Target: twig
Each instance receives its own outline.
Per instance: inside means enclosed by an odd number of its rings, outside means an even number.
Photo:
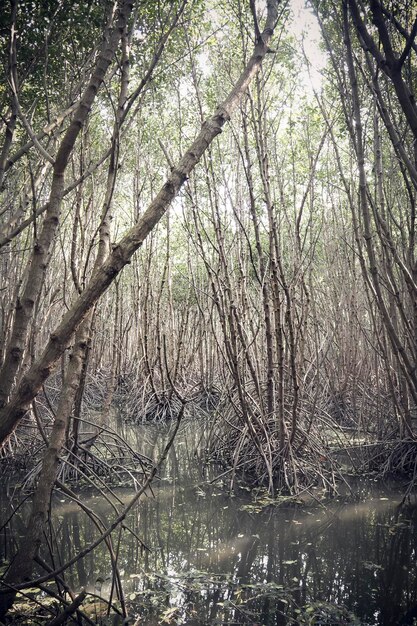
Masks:
[[[68,617],[74,613],[82,603],[87,595],[85,590],[82,590],[81,592],[68,607],[63,610],[57,617],[47,623],[47,626],[58,626],[66,621]]]

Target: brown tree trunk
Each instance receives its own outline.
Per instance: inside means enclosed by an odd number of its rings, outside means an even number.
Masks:
[[[47,266],[48,266],[59,221],[64,189],[64,175],[69,159],[77,138],[84,123],[88,116],[100,86],[112,60],[133,5],[133,0],[120,0],[119,15],[117,23],[104,42],[89,83],[74,114],[73,119],[59,147],[53,166],[53,175],[50,194],[45,217],[38,239],[34,241],[33,253],[29,263],[26,283],[21,296],[17,298],[13,329],[0,373],[0,408],[5,406],[18,377],[22,365],[35,305],[41,292]]]
[[[22,379],[8,405],[0,411],[0,443],[5,441],[27,410],[30,404],[51,372],[54,365],[66,348],[75,330],[133,255],[164,214],[191,172],[215,137],[221,132],[223,127],[238,106],[249,84],[260,68],[263,60],[269,49],[268,45],[276,25],[279,0],[269,0],[268,5],[268,13],[264,30],[257,40],[254,51],[236,84],[226,99],[217,109],[213,116],[204,123],[198,136],[173,170],[165,183],[139,221],[114,247],[113,251],[102,267],[95,272],[85,290],[64,317],[62,321],[52,334],[41,356]]]
[[[76,339],[63,386],[49,443],[43,461],[37,487],[34,494],[32,509],[26,532],[18,551],[7,572],[4,579],[7,584],[11,586],[29,579],[31,575],[33,566],[33,560],[37,555],[41,544],[44,528],[48,518],[49,505],[52,489],[56,479],[56,474],[59,461],[59,454],[65,442],[69,419],[77,391],[88,341],[89,325],[84,322],[76,333]],[[14,603],[15,592],[0,595],[0,620]]]

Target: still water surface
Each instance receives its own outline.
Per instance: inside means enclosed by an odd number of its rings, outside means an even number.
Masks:
[[[324,506],[262,506],[243,494],[232,497],[228,494],[226,476],[222,484],[208,485],[209,478],[222,471],[212,467],[208,476],[200,459],[200,453],[205,444],[201,431],[193,423],[183,427],[171,451],[159,480],[130,515],[123,530],[114,534],[114,544],[119,546],[118,560],[127,601],[132,613],[142,615],[142,624],[158,623],[156,615],[167,615],[165,623],[192,624],[273,624],[279,626],[294,623],[298,610],[310,610],[319,603],[343,605],[364,624],[385,626],[412,623],[412,612],[417,603],[416,555],[417,541],[417,508],[411,504],[400,509],[401,492],[399,486],[377,484],[370,481],[356,481],[354,488],[356,498],[340,496]],[[58,495],[55,502],[54,539],[60,547],[59,562],[64,562],[96,538],[97,532],[87,517],[68,498]],[[104,545],[79,562],[67,575],[68,582],[76,589],[85,586],[107,598],[111,592],[111,565]],[[130,445],[157,459],[167,439],[167,429],[141,426],[128,431]],[[110,524],[115,515],[112,506],[101,497],[83,489],[83,501]],[[20,533],[28,510],[23,506],[14,523],[14,533]],[[10,533],[4,533],[0,549],[7,558],[11,552]],[[115,490],[120,500],[127,502],[133,493],[130,488],[120,487]],[[3,499],[2,513],[7,509]]]

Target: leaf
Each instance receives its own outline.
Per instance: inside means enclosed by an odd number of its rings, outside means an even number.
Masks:
[[[282,562],[284,563],[282,564],[287,565],[292,565],[297,563],[297,560],[287,560]]]

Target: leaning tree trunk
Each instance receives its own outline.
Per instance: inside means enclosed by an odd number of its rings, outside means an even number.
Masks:
[[[133,0],[120,0],[118,20],[113,29],[106,36],[89,82],[75,112],[71,123],[62,140],[53,163],[53,174],[50,193],[43,225],[38,237],[34,242],[32,255],[29,262],[26,282],[22,294],[17,298],[13,328],[6,352],[4,361],[0,371],[0,408],[6,405],[18,377],[23,361],[36,303],[41,292],[47,267],[50,259],[59,222],[64,190],[64,177],[68,162],[78,136],[87,118],[106,73],[111,63],[133,6]]]
[[[25,535],[19,546],[17,553],[5,577],[5,582],[12,586],[31,577],[34,560],[38,553],[48,518],[49,504],[59,465],[61,451],[65,444],[75,402],[78,398],[80,405],[82,400],[83,378],[85,374],[95,312],[96,308],[92,308],[79,326],[75,336],[75,341],[63,385],[49,443],[46,450],[33,500],[32,509]],[[98,249],[93,271],[101,267],[109,253],[110,247],[110,212],[118,165],[118,146],[119,132],[123,116],[124,106],[126,102],[129,78],[129,65],[127,47],[127,30],[126,25],[122,41],[122,78],[112,140],[112,149],[108,170],[106,190],[100,224]],[[11,592],[0,598],[0,615],[9,609],[14,602],[15,592]],[[74,439],[73,453],[76,454],[78,444],[77,435]],[[80,421],[76,420],[77,429]]]
[[[0,596],[0,620],[13,604],[16,593],[12,589],[14,585],[29,579],[32,573],[33,561],[37,555],[40,547],[46,522],[47,522],[51,492],[56,479],[56,472],[59,460],[59,453],[65,443],[67,428],[78,386],[88,342],[89,330],[89,324],[85,323],[80,325],[79,329],[76,334],[75,342],[64,382],[48,447],[44,456],[37,487],[33,498],[32,509],[25,535],[20,545],[19,549],[4,578],[9,588],[9,592]]]
[[[221,133],[223,127],[239,105],[248,86],[260,68],[264,58],[269,51],[268,45],[277,22],[279,0],[269,0],[266,22],[262,33],[258,36],[253,53],[236,84],[222,104],[218,107],[213,116],[204,122],[199,134],[191,146],[183,156],[141,218],[114,247],[112,253],[103,265],[93,275],[89,284],[53,332],[40,358],[35,362],[21,381],[9,403],[0,412],[0,444],[4,442],[13,431],[20,419],[24,416],[32,401],[51,372],[54,365],[64,351],[75,331],[84,318],[142,244],[144,240],[163,216],[193,169],[215,137]]]

